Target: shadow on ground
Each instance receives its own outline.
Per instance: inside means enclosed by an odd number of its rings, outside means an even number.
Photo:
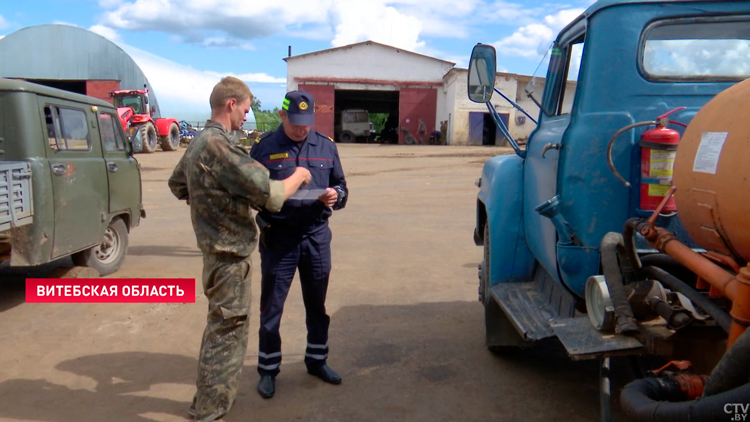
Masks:
[[[143,256],[159,256],[182,257],[189,257],[202,256],[202,252],[195,247],[169,246],[130,246],[128,249],[128,255]]]
[[[571,362],[556,341],[499,357],[489,353],[483,345],[482,309],[480,303],[450,302],[399,306],[358,306],[341,308],[331,319],[329,364],[345,378],[340,386],[327,385],[306,373],[303,363],[286,361],[277,380],[277,395],[271,400],[262,400],[255,391],[258,376],[254,364],[256,345],[250,343],[239,394],[227,421],[488,421],[588,421],[599,420],[597,362]],[[14,379],[0,382],[0,417],[53,422],[182,420],[190,403],[191,393],[176,400],[148,392],[157,384],[182,384],[180,390],[191,391],[197,365],[195,357],[145,352],[125,352],[85,356],[57,364],[55,369],[93,379],[97,384],[93,390],[73,389],[41,379]],[[304,350],[285,350],[286,356],[299,356]],[[616,410],[614,421],[624,420]],[[257,329],[257,319],[253,318],[252,330]],[[616,383],[613,391],[618,392],[621,385]]]
[[[0,312],[6,311],[25,302],[25,280],[28,278],[50,278],[55,269],[63,267],[69,268],[74,266],[71,257],[66,257],[44,265],[32,267],[9,267],[9,261],[4,261],[0,267]]]

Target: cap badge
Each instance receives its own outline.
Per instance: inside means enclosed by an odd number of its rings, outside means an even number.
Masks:
[[[299,103],[299,109],[302,110],[307,110],[308,108],[308,104],[305,102],[303,101]]]

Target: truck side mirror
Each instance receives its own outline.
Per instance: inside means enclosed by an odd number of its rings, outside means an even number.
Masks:
[[[493,93],[496,70],[496,52],[494,46],[483,44],[477,44],[472,51],[470,62],[468,78],[468,87],[467,87],[469,99],[474,102],[481,103],[486,103],[490,101]]]

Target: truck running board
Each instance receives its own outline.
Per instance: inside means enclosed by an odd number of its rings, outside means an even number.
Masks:
[[[588,316],[585,315],[573,318],[563,318],[555,320],[551,325],[554,332],[563,344],[571,358],[575,360],[583,360],[604,357],[642,353],[643,345],[635,338],[622,335],[603,333],[595,329],[589,320]]]
[[[521,336],[526,340],[534,341],[555,336],[551,323],[560,318],[574,317],[574,299],[541,268],[537,267],[533,281],[500,283],[490,289],[492,298],[496,301]]]

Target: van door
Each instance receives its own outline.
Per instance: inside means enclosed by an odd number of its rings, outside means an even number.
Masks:
[[[557,268],[557,232],[551,220],[537,212],[536,208],[557,195],[559,149],[564,147],[564,137],[571,120],[571,112],[576,85],[573,81],[577,79],[580,62],[583,50],[584,32],[579,32],[574,37],[570,37],[568,41],[552,47],[549,68],[544,89],[544,98],[540,99],[544,109],[540,114],[539,124],[528,142],[524,171],[524,226],[528,246],[537,260],[550,276],[559,279]]]
[[[45,119],[48,142],[46,146],[52,181],[54,212],[54,237],[51,258],[55,259],[98,244],[101,240],[106,224],[108,195],[105,166],[98,138],[96,115],[91,112],[90,107],[74,102],[40,97],[39,102]]]
[[[103,149],[103,156],[105,161],[109,191],[109,213],[113,215],[127,213],[130,219],[125,223],[130,226],[137,225],[140,216],[141,194],[141,185],[140,174],[137,161],[132,155],[132,146],[124,137],[119,118],[112,112],[99,112],[99,125]]]

